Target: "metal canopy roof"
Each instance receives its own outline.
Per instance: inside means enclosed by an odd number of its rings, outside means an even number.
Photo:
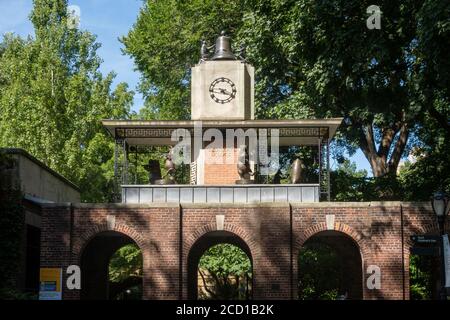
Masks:
[[[228,129],[267,129],[269,134],[271,129],[279,129],[280,145],[285,146],[308,145],[317,145],[319,138],[323,141],[332,139],[343,118],[333,118],[329,119],[286,120],[247,120],[243,121],[229,120],[206,120],[202,121],[184,120],[179,121],[165,120],[154,121],[132,120],[104,120],[101,122],[115,140],[126,140],[128,145],[143,145],[152,146],[173,145],[177,142],[171,140],[171,135],[174,130],[180,128],[190,130],[192,137],[194,133],[194,128],[201,126],[203,131],[207,129],[214,128],[221,130]]]

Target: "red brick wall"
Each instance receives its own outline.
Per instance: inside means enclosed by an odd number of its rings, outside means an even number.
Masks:
[[[348,236],[353,240],[361,252],[363,277],[362,282],[364,299],[401,299],[409,297],[408,267],[409,261],[410,235],[435,232],[434,216],[428,204],[403,204],[397,203],[346,203],[231,205],[104,205],[48,206],[43,209],[42,220],[42,233],[41,266],[66,268],[69,264],[79,264],[83,249],[92,237],[101,232],[112,229],[107,224],[107,215],[115,216],[115,224],[112,230],[129,236],[142,248],[144,260],[144,299],[186,299],[188,295],[188,256],[203,235],[216,230],[216,215],[225,215],[224,229],[234,234],[246,243],[251,253],[253,265],[253,299],[289,299],[297,297],[297,255],[303,243],[312,236],[327,229],[326,215],[334,215],[335,219],[332,229]],[[381,290],[368,290],[366,286],[368,265],[378,265],[381,269]],[[64,299],[79,299],[79,292],[65,290]]]
[[[235,181],[239,179],[237,169],[238,149],[222,149],[205,149],[205,161],[213,161],[210,159],[214,159],[215,163],[205,163],[204,168],[204,184],[208,185],[212,185],[235,184]],[[231,163],[227,163],[227,157],[229,157],[234,161]]]
[[[257,207],[252,205],[221,207],[206,205],[201,206],[195,205],[183,207],[183,297],[187,298],[188,294],[187,277],[187,258],[196,241],[207,232],[216,230],[216,215],[225,215],[225,221],[224,230],[232,232],[246,242],[251,252],[253,267],[253,299],[290,299],[290,213],[290,208],[286,203],[269,207]]]

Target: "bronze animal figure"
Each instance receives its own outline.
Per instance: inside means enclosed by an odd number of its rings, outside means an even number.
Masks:
[[[291,171],[291,183],[293,184],[297,184],[302,182],[303,180],[303,171],[305,168],[305,166],[302,160],[297,158],[294,161],[292,164]]]
[[[237,168],[240,179],[241,180],[249,180],[251,175],[252,177],[254,174],[250,168],[249,159],[248,149],[247,146],[243,146],[241,150],[240,151],[239,160],[238,158]]]
[[[144,167],[149,173],[149,183],[151,184],[155,184],[155,181],[161,179],[161,173],[160,164],[158,160],[149,160],[148,164],[146,165],[144,165]]]
[[[167,155],[166,154],[165,166],[167,173],[166,177],[168,177],[169,178],[165,181],[168,183],[172,183],[171,184],[175,183],[175,172],[176,168],[175,164],[173,160],[173,151],[172,147]]]

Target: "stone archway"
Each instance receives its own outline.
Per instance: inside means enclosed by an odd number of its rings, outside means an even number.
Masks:
[[[210,248],[219,244],[231,244],[241,249],[247,255],[253,267],[253,259],[250,247],[247,244],[243,239],[233,232],[221,230],[219,231],[209,231],[198,238],[190,247],[187,257],[187,296],[189,300],[198,299],[198,276],[197,276],[199,261],[203,254]]]

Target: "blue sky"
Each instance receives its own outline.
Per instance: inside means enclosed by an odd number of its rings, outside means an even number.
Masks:
[[[77,5],[81,11],[81,28],[86,29],[98,36],[97,40],[102,46],[98,51],[99,56],[104,60],[101,66],[101,72],[105,74],[114,70],[117,74],[115,84],[122,82],[127,82],[132,90],[137,91],[136,86],[139,81],[139,73],[134,70],[133,62],[129,57],[122,54],[121,50],[123,46],[118,40],[119,37],[126,35],[131,28],[137,17],[143,0],[75,0],[69,1],[69,5]],[[7,32],[13,32],[24,37],[30,34],[34,34],[32,25],[28,18],[32,8],[32,0],[0,0],[0,34]],[[142,105],[142,96],[136,92],[133,110],[137,111]]]
[[[81,28],[86,29],[98,36],[97,41],[103,45],[97,52],[104,61],[101,67],[101,72],[105,74],[114,70],[117,74],[115,84],[122,82],[127,82],[132,90],[136,92],[134,100],[133,110],[138,111],[143,103],[143,99],[136,89],[140,77],[139,73],[134,70],[133,62],[130,57],[122,54],[121,50],[123,46],[118,40],[119,37],[126,35],[136,20],[140,9],[143,3],[143,0],[71,0],[68,5],[75,5],[79,7],[81,11]],[[33,33],[33,28],[31,23],[28,18],[32,8],[32,0],[0,0],[0,36],[7,32],[13,32],[21,36],[26,36]],[[371,174],[370,166],[360,150],[351,159],[357,163],[358,169],[365,169]]]

